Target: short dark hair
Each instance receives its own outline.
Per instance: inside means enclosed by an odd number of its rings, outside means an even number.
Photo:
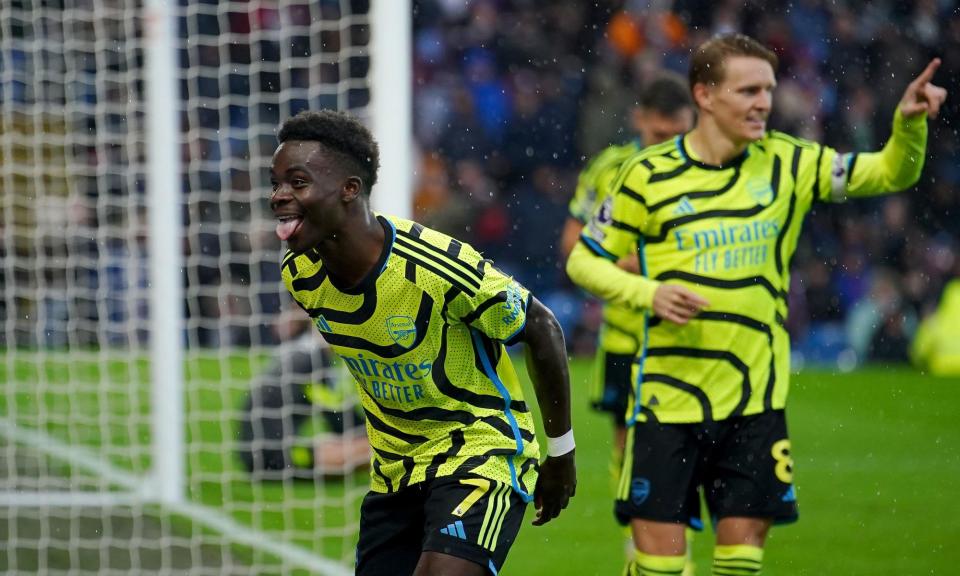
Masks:
[[[691,92],[695,84],[700,83],[717,85],[724,79],[724,63],[727,58],[734,56],[744,56],[757,58],[767,61],[776,73],[778,66],[778,58],[775,53],[753,38],[739,33],[731,33],[717,36],[701,44],[694,52],[692,56],[689,71],[689,85]]]
[[[344,163],[349,172],[354,172],[364,181],[367,195],[376,182],[379,165],[379,147],[370,130],[355,117],[347,113],[334,110],[323,110],[319,111],[302,111],[285,121],[278,132],[279,143],[290,141],[316,141],[337,157],[338,163]]]
[[[672,72],[665,71],[658,74],[656,78],[644,87],[640,94],[639,105],[642,109],[655,112],[667,116],[672,116],[684,109],[688,108],[692,109],[694,105],[690,92],[682,76]]]

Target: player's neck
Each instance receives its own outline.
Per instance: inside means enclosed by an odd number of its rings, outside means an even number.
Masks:
[[[713,166],[724,166],[742,154],[749,147],[749,142],[737,142],[729,138],[718,129],[715,124],[708,122],[701,122],[686,136],[686,142],[692,152],[700,162]]]
[[[374,214],[370,210],[344,221],[340,231],[323,242],[317,248],[327,272],[338,279],[337,284],[349,287],[356,286],[366,277],[381,258],[384,248],[385,230]]]

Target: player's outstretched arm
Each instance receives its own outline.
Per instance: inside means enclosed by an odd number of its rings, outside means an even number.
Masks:
[[[832,184],[834,197],[852,196],[857,197],[870,196],[899,191],[914,185],[920,178],[926,154],[927,132],[927,118],[935,118],[947,96],[946,90],[932,83],[933,76],[940,64],[940,59],[933,59],[921,73],[906,88],[895,112],[891,137],[881,151],[850,155],[838,156],[829,175],[821,174],[821,182]]]
[[[941,62],[940,58],[933,58],[928,64],[921,74],[909,84],[905,90],[898,107],[904,118],[910,119],[925,114],[931,118],[936,118],[942,105],[947,97],[947,90],[932,83],[933,77]]]
[[[575,494],[576,484],[575,450],[573,444],[568,364],[562,331],[553,313],[537,299],[531,296],[527,312],[527,318],[524,336],[527,370],[533,383],[548,442],[547,456],[541,467],[534,495],[537,515],[533,525],[543,525],[558,516]]]

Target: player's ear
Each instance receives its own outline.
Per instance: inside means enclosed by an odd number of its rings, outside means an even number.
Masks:
[[[693,85],[692,94],[698,110],[712,111],[712,93],[708,84],[702,82],[698,82]]]
[[[349,176],[343,182],[341,190],[341,199],[346,202],[352,202],[363,193],[363,181],[357,176]]]

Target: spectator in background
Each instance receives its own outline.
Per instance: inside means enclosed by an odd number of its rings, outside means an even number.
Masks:
[[[370,450],[361,415],[339,384],[340,371],[334,366],[332,352],[299,308],[292,307],[282,313],[275,328],[281,343],[275,352],[276,357],[267,369],[256,378],[244,402],[239,427],[239,442],[237,453],[246,470],[256,479],[310,478],[343,476],[369,464]],[[308,425],[318,415],[325,425],[325,433]]]

